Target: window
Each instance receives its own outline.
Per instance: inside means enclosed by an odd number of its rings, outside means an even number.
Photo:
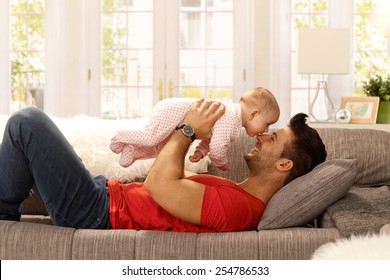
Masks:
[[[386,75],[390,72],[390,62],[389,58],[390,54],[389,44],[390,16],[390,2],[386,0],[358,0],[350,1],[353,5],[344,5],[344,1],[328,0],[291,0],[291,7],[291,115],[300,112],[308,112],[308,107],[316,87],[316,81],[320,78],[313,75],[301,75],[297,74],[296,56],[297,38],[297,30],[302,27],[324,27],[331,26],[331,22],[335,23],[331,27],[346,27],[351,28],[353,49],[352,57],[353,63],[352,68],[351,79],[347,79],[343,80],[344,85],[339,84],[336,88],[343,88],[351,89],[344,92],[339,91],[332,97],[340,99],[344,95],[361,95],[362,84],[375,74]],[[333,100],[338,105],[340,100]],[[345,83],[351,83],[351,85],[345,85]],[[344,22],[340,25],[336,23]],[[350,13],[351,17],[347,17]]]
[[[368,80],[368,78],[377,75],[389,75],[390,71],[390,63],[389,59],[390,53],[389,44],[390,20],[390,2],[387,0],[376,1],[372,0],[355,0],[354,13],[354,42],[353,46],[354,52],[354,82],[355,94],[359,95],[360,94],[363,82]]]
[[[186,97],[202,97],[218,99],[232,100],[233,78],[233,1],[229,0],[216,0],[212,1],[198,0],[182,0],[180,10],[180,78],[181,96]]]
[[[239,48],[243,49],[242,42],[234,44],[233,31],[233,15],[243,15],[234,12],[234,0],[186,0],[174,1],[164,0],[158,1],[144,0],[121,1],[117,0],[101,0],[101,31],[102,35],[101,50],[101,77],[100,86],[102,99],[101,104],[102,116],[108,118],[131,118],[147,116],[156,102],[162,99],[172,97],[202,97],[232,101],[234,88],[238,83],[234,78],[233,64],[234,52],[240,53]],[[243,25],[241,21],[237,20],[237,24]],[[233,52],[233,44],[236,48]]]
[[[15,111],[21,108],[32,105],[38,105],[34,102],[38,100],[42,101],[43,88],[45,81],[44,69],[45,61],[45,25],[44,18],[45,0],[21,0],[19,1],[10,1],[9,19],[10,37],[10,50],[9,54],[10,66],[11,94],[11,112]]]
[[[141,116],[142,112],[141,108],[146,105],[152,96],[153,72],[152,66],[153,54],[153,0],[147,0],[119,1],[111,0],[102,0],[102,47],[101,52],[102,64],[101,68],[102,116],[109,118],[133,118]]]

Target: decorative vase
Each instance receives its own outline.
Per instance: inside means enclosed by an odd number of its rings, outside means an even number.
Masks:
[[[390,124],[390,101],[380,101],[379,104],[377,119],[376,123],[381,124]]]

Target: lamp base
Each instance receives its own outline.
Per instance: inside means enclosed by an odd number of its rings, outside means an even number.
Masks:
[[[330,97],[329,94],[326,81],[322,80],[317,82],[316,94],[313,100],[309,109],[309,114],[315,121],[320,122],[328,122],[334,120],[334,106]]]

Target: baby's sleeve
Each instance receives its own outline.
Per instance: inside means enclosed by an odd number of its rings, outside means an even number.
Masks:
[[[227,166],[229,163],[227,155],[228,147],[232,141],[231,134],[232,129],[231,124],[226,123],[222,121],[216,123],[215,127],[214,125],[213,135],[210,141],[209,147],[210,151],[209,156],[211,160],[215,166],[220,167]]]

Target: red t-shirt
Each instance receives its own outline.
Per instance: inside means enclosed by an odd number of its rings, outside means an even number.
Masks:
[[[200,226],[195,225],[181,220],[172,215],[159,206],[151,197],[144,187],[143,183],[137,183],[123,184],[118,181],[109,181],[108,185],[110,196],[110,222],[113,229],[159,230],[164,231],[191,232],[222,232],[252,230],[256,229],[258,223],[264,211],[265,205],[262,201],[238,187],[236,183],[227,179],[210,175],[194,175],[187,179],[204,184],[206,186],[202,205]]]

